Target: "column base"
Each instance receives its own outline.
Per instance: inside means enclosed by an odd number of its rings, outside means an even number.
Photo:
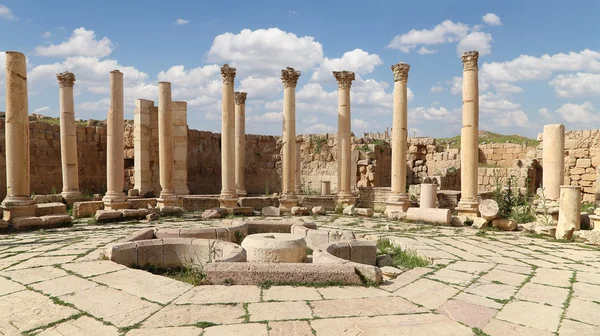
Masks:
[[[279,205],[280,213],[283,214],[287,214],[291,213],[292,206],[293,207],[298,206],[298,199],[293,196],[286,196],[288,197],[283,197],[279,199]]]
[[[401,220],[405,218],[408,209],[410,205],[410,201],[408,195],[409,194],[391,194],[386,201],[386,205],[385,214],[388,219]]]
[[[6,196],[6,198],[2,201],[1,205],[4,206],[22,206],[33,205],[34,201],[29,197],[25,196]]]
[[[226,209],[234,208],[238,207],[238,198],[236,194],[230,193],[224,193],[222,192],[219,197],[219,201],[221,209],[222,208],[228,208]]]
[[[190,191],[187,187],[186,189],[176,190],[175,193],[177,195],[189,195],[190,193]]]
[[[177,196],[173,195],[165,196],[167,195],[161,195],[161,197],[157,199],[157,205],[158,209],[162,209],[165,207],[174,207],[178,205],[178,201]]]
[[[349,193],[338,193],[336,196],[336,202],[338,206],[346,207],[351,205],[355,205],[357,197],[353,195],[355,194]]]
[[[239,197],[243,197],[247,196],[247,193],[245,189],[238,189],[237,188],[236,193],[238,196]]]
[[[61,192],[61,195],[66,204],[70,205],[74,203],[75,202],[80,201],[82,198],[81,192],[78,190],[73,190],[69,191],[65,191]]]
[[[102,199],[103,203],[104,201],[105,210],[113,210],[128,209],[131,207],[131,203],[127,201],[126,197],[125,196],[120,194],[116,195],[112,195],[106,194]]]
[[[2,204],[3,214],[3,220],[9,222],[16,218],[23,217],[36,217],[36,211],[37,207],[35,204],[25,205],[6,205]]]
[[[470,200],[459,200],[458,204],[456,209],[458,213],[458,216],[477,217],[479,217],[479,211],[478,209],[479,203],[478,201]]]

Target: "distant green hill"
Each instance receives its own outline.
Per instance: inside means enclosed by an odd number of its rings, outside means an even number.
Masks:
[[[539,145],[539,142],[537,140],[528,138],[524,136],[518,135],[504,135],[496,133],[484,131],[479,131],[479,144],[488,143],[506,143],[508,142],[517,144],[521,144],[525,143],[529,146],[534,147]],[[440,138],[436,139],[437,145],[445,145],[450,142],[450,148],[460,148],[460,144],[461,136],[457,136],[449,138]]]

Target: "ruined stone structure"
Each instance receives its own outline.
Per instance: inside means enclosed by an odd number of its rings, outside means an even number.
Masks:
[[[63,186],[61,194],[68,204],[81,198],[81,193],[79,189],[79,178],[76,125],[75,122],[73,92],[73,87],[75,80],[74,74],[69,72],[65,72],[57,75],[57,78],[60,90],[60,128],[61,148],[62,178]]]
[[[234,92],[235,108],[235,145],[236,149],[235,154],[235,179],[236,193],[240,196],[246,196],[245,181],[245,166],[246,144],[245,121],[245,103],[247,96],[247,92]]]
[[[161,193],[157,200],[160,208],[167,206],[174,206],[177,200],[174,183],[173,127],[171,87],[171,83],[167,82],[159,82],[158,89],[158,116],[159,150],[159,157]]]
[[[235,189],[235,138],[234,103],[234,80],[236,73],[236,68],[231,68],[226,64],[220,68],[223,80],[222,97],[222,122],[221,145],[221,174],[222,186],[219,200],[222,208],[233,208],[237,206],[237,197]]]
[[[183,101],[172,101],[173,125],[173,148],[174,170],[174,177],[175,193],[178,195],[187,195],[191,193],[188,186],[188,178],[187,169],[188,165],[187,161],[188,157],[188,137],[187,114],[187,102]]]
[[[296,112],[295,93],[297,82],[300,76],[300,72],[289,67],[281,71],[281,78],[284,85],[283,110],[283,135],[282,139],[283,143],[282,158],[282,193],[280,199],[280,209],[283,211],[290,211],[292,207],[297,204],[296,191],[295,193],[296,185],[295,181],[296,175],[296,127]]]
[[[346,206],[355,203],[355,198],[351,188],[352,175],[351,170],[352,163],[351,158],[351,123],[350,100],[350,89],[352,82],[355,78],[354,72],[346,71],[334,71],[333,74],[338,83],[338,131],[337,135],[338,145],[338,184],[337,201],[339,205]]]
[[[543,178],[544,196],[547,200],[551,200],[555,201],[559,199],[560,193],[560,186],[564,181],[564,159],[565,133],[564,126],[561,124],[544,125],[543,137],[546,141],[542,143],[543,149],[543,165],[544,169],[543,174]]]

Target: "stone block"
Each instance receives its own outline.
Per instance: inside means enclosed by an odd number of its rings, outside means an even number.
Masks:
[[[183,215],[183,208],[175,206],[163,206],[160,210],[160,214],[163,215],[179,216]]]
[[[98,210],[104,210],[104,203],[101,201],[87,201],[85,202],[75,202],[73,205],[73,217],[76,218],[93,217]]]
[[[110,250],[110,260],[116,263],[130,267],[137,266],[137,242],[127,242],[114,245]]]
[[[38,217],[17,217],[12,220],[12,225],[15,230],[24,230],[35,229],[43,227],[43,220]]]
[[[206,219],[217,218],[222,218],[223,216],[221,212],[217,209],[207,209],[209,210],[205,210],[202,214],[201,217]]]
[[[36,216],[58,215],[62,215],[66,214],[66,205],[62,203],[45,203],[43,204],[38,204],[36,208]]]
[[[261,212],[263,216],[272,217],[277,217],[281,216],[281,212],[279,208],[280,207],[271,206],[267,206],[262,208]]]
[[[48,201],[52,203],[61,203],[62,201],[62,195],[60,194],[50,194],[52,195],[47,195],[48,197]]]
[[[117,210],[122,213],[122,217],[128,219],[141,219],[146,217],[149,213],[148,209],[144,209],[143,208],[139,209],[127,209]]]
[[[3,220],[7,221],[11,221],[16,218],[21,217],[31,217],[35,216],[36,205],[13,206],[2,206],[3,212],[2,211]]]
[[[174,268],[184,266],[193,259],[191,246],[193,239],[191,238],[164,238],[163,241],[163,266],[169,268]]]
[[[131,209],[142,209],[155,208],[157,204],[157,202],[155,198],[134,198],[132,199],[128,199],[128,202],[132,203],[131,204]]]
[[[323,244],[325,244],[329,242],[329,232],[325,230],[309,230],[306,234],[305,238],[307,245],[308,248],[314,249]]]
[[[321,206],[314,206],[316,207],[312,207],[311,212],[315,215],[325,215],[326,213],[325,207]]]
[[[0,230],[3,230],[8,228],[9,227],[9,223],[6,221],[2,219],[0,219]]]
[[[306,216],[310,214],[310,212],[308,208],[307,207],[303,207],[295,206],[291,208],[291,215],[296,216]]]
[[[350,249],[350,261],[362,264],[371,265],[375,265],[377,256],[377,247],[375,241],[364,241],[361,240],[357,241],[349,241]]]
[[[492,222],[492,226],[496,227],[504,231],[515,231],[518,227],[518,226],[517,222],[511,219],[494,219]]]
[[[43,227],[45,228],[49,228],[62,226],[66,226],[71,224],[72,220],[71,216],[64,214],[60,215],[46,215],[38,217],[42,220]]]
[[[359,216],[368,217],[372,217],[373,215],[373,209],[369,208],[354,208],[354,214]]]
[[[163,239],[153,239],[151,240],[143,240],[137,242],[137,265],[143,267],[146,265],[152,265],[156,267],[164,267],[164,252]]]
[[[576,163],[576,167],[582,168],[586,168],[591,167],[591,159],[587,159],[579,158],[581,159],[577,159]]]
[[[49,201],[49,197],[46,195],[35,195],[31,197],[36,205],[37,204],[48,203]]]
[[[98,210],[95,215],[95,219],[100,222],[106,221],[117,220],[121,218],[123,214],[119,211],[115,210]]]

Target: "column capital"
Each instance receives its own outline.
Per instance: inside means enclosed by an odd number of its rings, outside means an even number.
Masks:
[[[337,81],[338,83],[338,87],[339,89],[348,88],[351,86],[353,80],[355,80],[355,73],[350,71],[333,71],[333,75]]]
[[[236,73],[236,68],[231,68],[228,64],[224,64],[221,68],[221,72],[223,79],[223,84],[230,84],[234,82],[234,80]]]
[[[76,79],[74,74],[70,72],[63,72],[63,73],[56,74],[59,85],[59,87],[73,87]]]
[[[410,68],[410,65],[406,63],[402,62],[396,64],[391,66],[391,69],[394,75],[394,81],[407,81]]]
[[[234,92],[234,96],[235,104],[238,105],[244,105],[247,97],[247,92]]]
[[[462,61],[464,69],[464,71],[474,70],[478,70],[478,62],[479,52],[477,51],[469,51],[462,54]]]
[[[301,74],[301,72],[294,69],[295,68],[288,67],[285,69],[281,70],[281,78],[283,82],[284,86],[284,88],[292,87],[296,87],[297,81]]]

